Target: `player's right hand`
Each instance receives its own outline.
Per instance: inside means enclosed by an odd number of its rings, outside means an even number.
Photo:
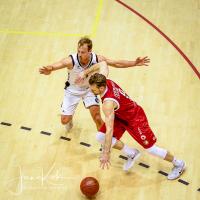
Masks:
[[[44,66],[40,68],[39,67],[39,72],[40,74],[49,75],[51,72],[52,71],[52,67],[50,66]]]
[[[111,166],[110,161],[110,154],[105,152],[103,152],[102,154],[101,152],[100,159],[100,167],[101,169],[105,169],[105,168],[109,169],[110,164]]]

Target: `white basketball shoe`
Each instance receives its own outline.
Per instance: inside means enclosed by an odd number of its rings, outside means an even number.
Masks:
[[[127,155],[128,159],[124,165],[123,168],[124,171],[128,171],[131,167],[132,168],[136,160],[140,157],[140,153],[139,150],[135,149],[135,153],[130,155]]]
[[[176,166],[174,165],[173,169],[172,170],[168,175],[168,177],[167,175],[168,180],[173,180],[179,178],[184,171],[186,167],[186,166],[185,162],[181,160],[181,163],[180,164]]]

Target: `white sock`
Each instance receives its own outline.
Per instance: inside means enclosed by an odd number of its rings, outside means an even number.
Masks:
[[[123,145],[125,146],[123,147],[122,152],[126,155],[132,155],[136,153],[136,149],[128,147],[127,145]]]
[[[174,157],[173,161],[172,162],[174,166],[181,166],[183,161],[181,160],[179,160]]]
[[[153,145],[153,146],[147,149],[146,150],[150,153],[155,156],[157,156],[163,159],[165,159],[165,158],[167,154],[167,150],[164,149],[156,146],[157,145]]]

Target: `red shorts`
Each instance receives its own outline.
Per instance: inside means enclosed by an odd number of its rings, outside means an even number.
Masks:
[[[130,113],[133,113],[132,116],[130,114],[130,120],[126,121],[124,121],[115,116],[114,123],[113,137],[114,137],[118,140],[121,138],[125,131],[126,131],[141,145],[145,148],[149,148],[153,146],[155,144],[156,140],[156,138],[154,134],[149,126],[147,118],[144,111],[141,107],[137,105],[133,110],[134,111]],[[105,122],[102,127],[101,127],[99,131],[105,133],[106,133],[106,129]]]

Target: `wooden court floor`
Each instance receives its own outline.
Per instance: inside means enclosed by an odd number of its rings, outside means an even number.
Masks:
[[[87,176],[95,176],[100,182],[100,191],[94,199],[99,200],[125,200],[129,199],[140,200],[200,200],[200,142],[199,138],[200,130],[200,84],[199,80],[200,62],[200,0],[146,0],[142,1],[124,0],[64,0],[22,1],[0,0],[0,125],[0,200],[42,200],[51,199],[58,200],[62,199],[71,200],[86,199],[79,191],[80,180]],[[122,139],[127,144],[140,150],[142,154],[138,162],[129,173],[124,173],[122,167],[124,160],[120,152],[112,150],[111,166],[110,170],[100,170],[99,165],[99,146],[95,138],[96,129],[89,113],[80,102],[74,117],[74,126],[70,133],[66,134],[63,127],[60,123],[60,105],[62,101],[64,83],[67,77],[66,69],[55,72],[49,76],[43,76],[38,73],[38,68],[44,65],[50,64],[76,51],[77,42],[83,35],[89,35],[94,43],[93,51],[110,58],[132,60],[140,56],[149,56],[151,62],[148,67],[138,67],[126,69],[118,69],[110,68],[110,78],[121,85],[124,90],[139,104],[143,107],[148,117],[150,124],[158,139],[158,145],[167,149],[177,157],[186,160],[187,169],[180,179],[169,182],[164,174],[171,170],[171,164],[148,155],[126,132]]]

